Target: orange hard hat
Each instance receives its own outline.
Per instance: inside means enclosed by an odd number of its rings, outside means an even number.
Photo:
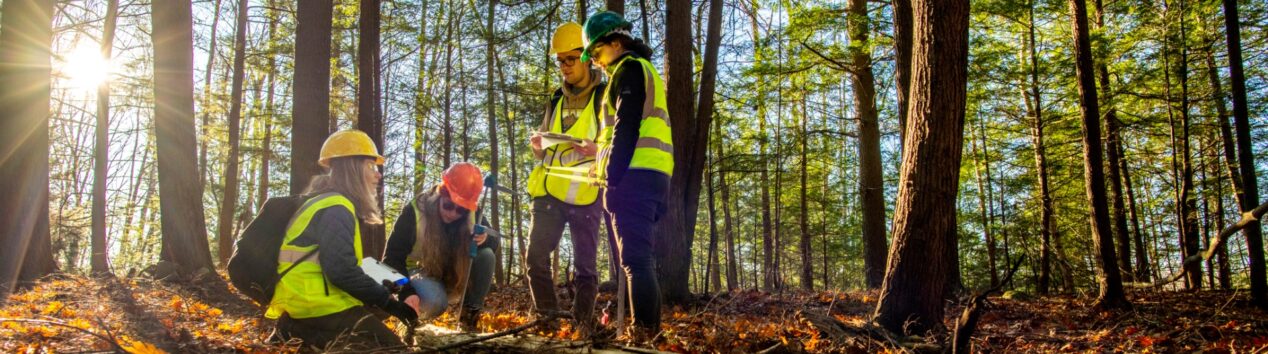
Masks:
[[[460,162],[454,164],[444,171],[442,178],[444,186],[448,192],[451,200],[456,204],[470,211],[475,211],[483,188],[483,180],[482,173],[479,168],[472,164],[467,162]]]

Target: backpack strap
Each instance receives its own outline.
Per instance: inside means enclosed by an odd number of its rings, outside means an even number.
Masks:
[[[301,263],[303,262],[317,253],[318,249],[313,249],[304,255],[283,271],[278,275],[277,280],[274,285],[276,288],[276,283],[280,283],[281,279],[288,273]]]
[[[315,247],[314,249],[308,252],[294,262],[286,269],[279,273],[273,285],[274,289],[283,278],[287,274],[297,266],[317,253],[319,248]],[[309,202],[316,198],[331,194],[331,193],[317,195],[313,194],[307,194],[297,195],[304,201],[291,218],[288,223],[288,229],[293,224],[300,211],[301,211],[307,206]]]

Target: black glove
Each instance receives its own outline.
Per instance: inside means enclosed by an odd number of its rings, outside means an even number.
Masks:
[[[395,300],[389,300],[383,308],[387,313],[399,319],[403,322],[412,327],[418,322],[418,313],[414,309],[414,308],[403,302]]]

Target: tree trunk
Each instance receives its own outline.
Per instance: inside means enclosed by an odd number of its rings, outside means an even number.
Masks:
[[[710,233],[709,231],[708,254],[706,266],[706,293],[710,293],[721,290],[721,280],[719,263],[718,258],[718,243],[717,210],[715,200],[715,186],[714,179],[717,175],[713,172],[717,165],[712,163],[706,178],[706,187],[708,202],[709,223]],[[708,160],[711,161],[716,161],[716,156]]]
[[[161,260],[172,262],[183,275],[193,275],[214,269],[210,254],[202,202],[202,184],[198,182],[196,159],[197,138],[194,125],[192,67],[192,13],[191,2],[187,0],[157,0],[152,2],[155,88],[155,121],[162,235]]]
[[[1119,151],[1121,163],[1121,175],[1123,179],[1130,216],[1134,232],[1133,238],[1133,242],[1135,246],[1135,262],[1136,280],[1140,282],[1148,282],[1151,278],[1149,257],[1144,245],[1144,240],[1143,233],[1140,226],[1139,216],[1128,161],[1120,138],[1112,148]]]
[[[199,140],[200,145],[199,150],[199,160],[198,164],[200,181],[205,187],[209,172],[207,156],[209,135],[209,130],[212,110],[210,108],[214,96],[211,83],[218,46],[217,43],[218,26],[221,13],[222,4],[222,0],[215,0],[211,24],[208,52],[208,58],[204,75],[202,95],[203,101],[201,107],[204,111],[201,118],[201,128],[198,130],[204,134]]]
[[[859,207],[862,218],[862,230],[865,284],[870,289],[879,288],[884,277],[885,257],[887,246],[885,237],[886,229],[886,211],[881,161],[879,121],[875,100],[875,80],[873,76],[869,40],[870,25],[868,17],[866,0],[849,0],[847,7],[847,29],[850,39],[849,51],[851,72],[850,76],[853,89],[853,106],[859,122],[859,138],[858,151],[860,162]]]
[[[229,152],[225,162],[224,173],[224,194],[217,223],[219,244],[218,252],[220,265],[226,266],[234,246],[234,217],[238,196],[240,128],[240,122],[242,114],[243,82],[245,74],[245,52],[248,10],[248,0],[238,0],[237,22],[234,46],[233,69],[230,109],[228,125]]]
[[[1079,81],[1080,107],[1082,119],[1086,189],[1089,204],[1091,208],[1090,219],[1093,239],[1096,244],[1099,287],[1097,307],[1106,309],[1131,308],[1125,296],[1120,275],[1117,265],[1110,226],[1102,159],[1102,151],[1098,101],[1094,77],[1093,64],[1087,19],[1087,8],[1083,0],[1070,0],[1069,4],[1072,15],[1072,23],[1074,35],[1074,51],[1076,62],[1076,73]]]
[[[498,64],[495,55],[495,33],[494,20],[496,11],[495,6],[497,1],[488,1],[488,14],[486,32],[487,53],[486,81],[487,89],[486,93],[489,148],[490,158],[490,169],[488,173],[496,177],[499,172],[499,147],[497,127],[496,102],[496,94],[494,90],[494,69]],[[486,197],[492,198],[487,202],[490,209],[486,211],[486,215],[490,215],[490,219],[494,228],[500,228],[499,198],[497,189],[493,189]],[[495,254],[496,264],[501,264],[501,254]],[[503,277],[499,270],[497,276],[500,283]]]
[[[1041,294],[1045,294],[1049,292],[1052,271],[1051,267],[1053,250],[1052,242],[1055,237],[1054,218],[1054,210],[1049,185],[1044,137],[1043,102],[1039,86],[1038,69],[1039,64],[1036,52],[1036,25],[1034,12],[1036,4],[1034,0],[1029,3],[1029,36],[1028,47],[1030,59],[1030,85],[1033,102],[1030,113],[1034,121],[1032,129],[1033,134],[1032,140],[1035,145],[1035,155],[1036,171],[1041,202],[1041,218],[1040,273],[1036,290]]]
[[[709,111],[697,116],[696,111],[693,80],[693,56],[691,36],[671,36],[666,39],[665,64],[665,81],[669,119],[673,127],[674,167],[667,203],[668,212],[658,225],[660,231],[655,244],[659,278],[662,294],[666,303],[684,303],[690,299],[689,279],[691,260],[691,247],[693,243],[703,171],[709,133],[708,128],[712,118],[713,79],[708,71],[716,75],[716,49],[713,50],[714,69],[705,63],[706,73],[702,74],[701,100]],[[666,4],[666,33],[691,33],[691,2],[671,2]],[[704,102],[704,97],[708,97],[709,102]]]
[[[1213,45],[1208,47],[1208,51],[1205,60],[1209,81],[1212,87],[1213,105],[1217,113],[1215,117],[1218,121],[1220,140],[1226,171],[1231,183],[1235,203],[1240,207],[1245,196],[1240,174],[1237,169],[1238,163],[1235,151],[1236,147],[1228,121],[1229,113],[1224,101],[1225,97],[1215,63]],[[1227,244],[1221,244],[1217,250],[1219,258],[1218,267],[1220,287],[1228,290],[1231,277],[1227,249]],[[1223,188],[1218,185],[1218,177],[1215,188],[1218,195],[1216,201],[1216,219],[1219,225],[1223,225],[1224,206],[1223,201]]]
[[[894,74],[897,109],[900,153],[905,145],[907,121],[909,113],[909,102],[911,74],[912,46],[912,7],[911,0],[893,0],[893,40],[895,48],[895,70]]]
[[[766,119],[767,109],[764,96],[759,96],[755,101],[755,116],[758,122],[757,134],[759,141],[759,158],[761,162],[760,182],[761,194],[761,231],[762,249],[760,270],[762,275],[761,281],[762,287],[767,290],[774,290],[776,277],[774,265],[774,240],[772,234],[770,183],[767,152],[768,138],[766,128]],[[753,42],[760,43],[764,41],[761,35],[757,9],[760,5],[755,1],[751,4],[750,19],[750,29]],[[764,45],[757,43],[754,47],[754,64],[761,64],[764,60]],[[765,78],[760,74],[755,86],[755,91],[760,95],[765,95]]]
[[[992,200],[987,196],[988,192],[987,185],[985,184],[982,172],[982,165],[987,164],[984,150],[985,142],[983,138],[983,148],[979,148],[976,138],[970,137],[971,150],[975,160],[975,167],[974,172],[978,190],[978,198],[981,222],[984,234],[984,239],[987,243],[988,268],[991,287],[995,287],[999,281],[997,273],[996,258],[992,232],[993,226],[993,219],[991,211]],[[985,137],[984,131],[981,136]]]
[[[738,277],[737,263],[738,263],[733,230],[733,223],[730,208],[730,196],[729,185],[726,179],[727,166],[720,162],[726,160],[722,147],[725,145],[725,137],[722,133],[721,128],[721,124],[713,124],[714,134],[716,138],[715,149],[715,161],[719,161],[716,167],[718,171],[718,183],[720,187],[724,229],[726,241],[727,253],[726,275],[727,279],[727,290],[735,290],[740,284]]]
[[[110,82],[108,78],[100,83],[97,89],[97,105],[95,135],[93,192],[92,203],[92,254],[91,261],[92,273],[101,275],[110,274],[106,212],[107,197],[106,193],[108,170],[110,87]],[[108,0],[102,39],[100,44],[102,58],[108,59],[112,57],[113,42],[117,20],[118,0]]]
[[[605,0],[607,11],[611,11],[620,14],[624,15],[624,0]]]
[[[454,27],[456,22],[454,18],[457,12],[451,7],[448,10],[445,39],[445,73],[443,78],[444,82],[444,111],[442,129],[442,171],[451,165],[452,147],[452,128],[451,115],[452,101],[453,75],[452,71],[453,67],[452,57],[454,49],[453,40]],[[453,6],[452,2],[449,6]]]
[[[1110,194],[1112,209],[1113,232],[1117,247],[1118,265],[1123,273],[1124,281],[1129,282],[1135,281],[1135,273],[1132,266],[1131,255],[1131,239],[1128,232],[1127,215],[1124,200],[1120,165],[1121,157],[1117,148],[1120,132],[1119,124],[1114,103],[1114,98],[1110,83],[1110,76],[1108,70],[1108,57],[1096,63],[1096,69],[1105,106],[1106,138],[1106,155],[1108,167],[1106,176],[1110,185]],[[1095,0],[1095,13],[1097,28],[1104,29],[1104,9],[1102,0]],[[1108,47],[1110,43],[1105,43],[1103,47]]]
[[[1239,18],[1236,0],[1222,0],[1227,41],[1231,85],[1238,151],[1239,168],[1242,173],[1245,198],[1241,202],[1241,210],[1244,214],[1259,204],[1257,173],[1256,174],[1250,129],[1242,54]],[[1262,309],[1268,309],[1268,278],[1266,278],[1264,249],[1262,237],[1262,224],[1256,223],[1243,228],[1250,260],[1249,271],[1251,287],[1251,303]]]
[[[292,144],[290,194],[297,195],[304,191],[313,177],[323,172],[318,163],[320,149],[331,129],[329,112],[331,71],[330,67],[333,0],[307,0],[298,3],[296,14],[295,63],[293,84],[292,125]]]
[[[813,263],[811,238],[809,228],[808,216],[809,212],[807,197],[808,183],[808,138],[809,132],[808,125],[809,113],[805,108],[807,100],[802,99],[802,111],[800,115],[800,169],[799,200],[800,204],[799,221],[800,236],[799,247],[801,261],[800,278],[800,285],[805,290],[813,290],[814,277],[813,272]]]
[[[380,35],[381,11],[380,0],[360,0],[359,38],[357,54],[358,64],[357,115],[356,128],[368,134],[381,154],[385,152],[383,120],[379,110],[380,104],[381,63],[380,56]],[[376,225],[362,224],[362,248],[366,256],[377,259],[381,257],[386,246],[386,234],[385,225]],[[384,180],[381,179],[377,188],[378,207],[382,210],[384,206]]]
[[[890,331],[900,333],[921,333],[942,328],[944,287],[927,284],[943,284],[947,271],[940,266],[945,264],[945,238],[954,228],[955,202],[958,191],[966,97],[969,7],[968,0],[942,1],[918,0],[913,2],[912,79],[910,88],[908,143],[903,152],[903,160],[894,220],[893,246],[890,251],[887,270],[873,320]]]
[[[266,78],[268,89],[266,96],[265,110],[268,111],[262,117],[264,121],[264,136],[261,143],[261,163],[258,180],[259,186],[257,190],[258,194],[256,209],[262,208],[263,204],[269,197],[270,182],[270,172],[272,153],[272,137],[273,125],[276,115],[276,108],[274,104],[275,88],[275,80],[277,69],[277,58],[278,54],[277,48],[279,39],[276,32],[277,25],[279,21],[279,14],[275,9],[278,5],[276,0],[269,0],[269,7],[268,14],[269,18],[268,47],[267,51],[268,63]]]
[[[1182,161],[1182,182],[1181,191],[1183,232],[1182,237],[1182,256],[1186,258],[1200,253],[1198,214],[1193,175],[1194,173],[1190,139],[1191,141],[1188,87],[1188,73],[1187,30],[1185,24],[1186,9],[1182,1],[1180,8],[1179,22],[1180,28],[1180,60],[1177,70],[1181,88],[1180,114],[1182,122],[1181,149],[1183,154]],[[1202,288],[1202,270],[1201,263],[1185,263],[1186,277],[1186,283],[1190,289],[1196,290]]]
[[[49,116],[51,68],[50,63],[54,0],[10,0],[4,2],[0,10],[5,15],[0,17],[0,82],[7,83],[0,87],[0,123],[0,156],[7,157],[0,160],[0,190],[8,191],[0,199],[0,289],[0,304],[4,303],[20,277],[32,270],[38,273],[54,270],[49,245],[49,158]],[[25,269],[36,261],[39,269]],[[32,254],[32,251],[43,251],[49,254]]]

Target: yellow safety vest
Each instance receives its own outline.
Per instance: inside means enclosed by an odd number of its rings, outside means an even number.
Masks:
[[[672,176],[674,166],[672,132],[671,125],[667,111],[666,96],[664,82],[651,63],[644,59],[626,55],[612,70],[613,79],[628,60],[640,63],[643,69],[646,101],[642,103],[643,109],[637,142],[629,168],[657,171]],[[604,126],[600,132],[600,148],[598,173],[605,176],[610,157],[616,121],[616,109],[609,100],[611,89],[618,83],[610,82],[604,93],[604,103],[601,109],[601,115],[604,119]],[[623,102],[623,104],[640,104],[633,102]]]
[[[318,317],[343,311],[356,306],[362,306],[363,303],[341,289],[328,284],[322,272],[319,261],[319,251],[298,264],[278,282],[266,314],[266,318],[275,319],[287,312],[291,318],[299,319]],[[319,195],[307,201],[291,220],[279,252],[277,273],[282,272],[319,245],[297,246],[290,244],[305,231],[318,211],[328,208],[343,206],[354,215],[354,236],[353,243],[358,267],[361,263],[362,253],[360,232],[354,206],[351,201],[342,195],[333,192]]]
[[[528,192],[531,197],[541,197],[548,194],[557,199],[572,205],[590,205],[597,200],[599,187],[578,180],[548,175],[546,167],[576,167],[588,165],[595,161],[594,157],[587,156],[575,150],[575,146],[571,144],[562,144],[548,147],[541,162],[535,166],[528,179]],[[562,129],[563,113],[563,103],[567,98],[562,97],[556,102],[550,132],[564,134],[580,139],[596,140],[600,128],[594,106],[594,95],[598,94],[598,90],[594,90],[576,121],[566,132]],[[568,174],[584,176],[582,172],[552,171],[557,174]]]

